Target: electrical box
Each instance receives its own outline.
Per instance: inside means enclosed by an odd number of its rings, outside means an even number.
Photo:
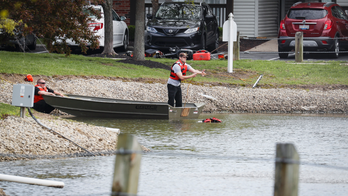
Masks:
[[[12,106],[26,107],[33,107],[34,96],[35,88],[33,85],[25,84],[17,84],[13,85]]]

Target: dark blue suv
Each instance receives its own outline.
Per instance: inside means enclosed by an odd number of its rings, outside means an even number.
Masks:
[[[217,20],[208,4],[204,3],[195,3],[173,2],[164,2],[159,8],[154,18],[150,15],[148,15],[148,21],[145,34],[145,49],[155,49],[163,51],[167,51],[172,47],[177,47],[181,49],[187,49],[196,50],[207,49],[211,51],[218,47],[219,41],[219,33]]]

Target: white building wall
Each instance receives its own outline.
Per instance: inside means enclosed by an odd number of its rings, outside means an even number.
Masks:
[[[255,37],[277,37],[278,32],[279,14],[280,7],[279,6],[279,0],[234,0],[234,19],[237,24],[237,28],[240,33],[240,36]]]
[[[348,6],[348,0],[337,0],[337,2],[336,0],[337,4],[339,4],[341,6]]]
[[[255,37],[255,20],[257,8],[256,7],[256,1],[259,1],[257,0],[234,0],[234,13],[233,11],[234,17],[234,21],[236,22],[237,26],[237,31],[241,32],[240,33],[240,36]]]
[[[258,7],[258,32],[257,36],[260,37],[277,37],[278,33],[279,17],[279,11],[280,9],[279,0],[259,0]]]

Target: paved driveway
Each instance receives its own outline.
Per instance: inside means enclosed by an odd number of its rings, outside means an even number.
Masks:
[[[289,57],[285,59],[280,59],[278,55],[278,50],[277,39],[273,39],[269,41],[250,49],[250,50],[244,52],[240,52],[240,58],[243,59],[264,60],[274,60],[291,61],[295,61],[295,54],[293,53],[289,54]],[[328,57],[327,53],[323,52],[324,53],[305,53],[304,56],[304,61],[317,61],[315,60],[322,61],[328,61],[333,60],[348,61],[348,51],[341,51],[340,53],[340,57],[336,59],[330,58]]]

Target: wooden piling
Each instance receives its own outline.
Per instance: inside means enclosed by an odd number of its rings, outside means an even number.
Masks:
[[[240,60],[240,39],[239,30],[237,33],[237,41],[233,43],[233,59],[236,60]]]
[[[303,32],[296,32],[295,37],[295,62],[303,62]]]
[[[276,150],[275,173],[274,196],[298,196],[299,171],[299,156],[293,144],[286,143],[284,144],[278,143],[276,146]]]
[[[113,180],[112,185],[112,195],[128,195],[126,194],[136,195],[138,186],[140,167],[140,163],[142,154],[142,150],[140,145],[134,136],[129,134],[121,134],[118,136],[116,160],[115,163]]]

